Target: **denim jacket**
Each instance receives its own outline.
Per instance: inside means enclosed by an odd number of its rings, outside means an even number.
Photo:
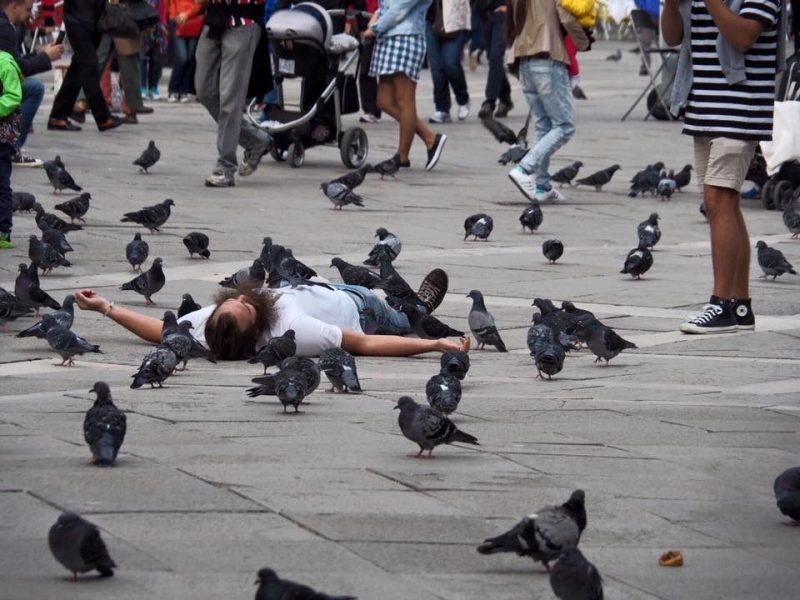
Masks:
[[[425,35],[425,15],[430,5],[432,0],[381,0],[378,19],[372,27],[377,37],[382,37],[398,35]]]

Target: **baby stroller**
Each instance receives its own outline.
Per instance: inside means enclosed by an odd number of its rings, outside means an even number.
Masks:
[[[286,10],[277,11],[267,22],[266,29],[272,56],[275,84],[278,90],[279,109],[270,111],[270,121],[260,123],[254,113],[255,99],[248,107],[248,117],[275,139],[271,154],[276,161],[288,160],[291,167],[298,168],[304,164],[306,148],[322,145],[335,145],[339,147],[342,163],[350,169],[363,166],[368,154],[368,140],[366,132],[359,126],[342,131],[341,114],[357,113],[360,109],[356,83],[358,63],[358,40],[350,35],[332,33],[331,13],[344,13],[344,11],[328,11],[313,2],[304,2]],[[288,78],[302,78],[299,110],[288,110],[284,103],[282,81]]]

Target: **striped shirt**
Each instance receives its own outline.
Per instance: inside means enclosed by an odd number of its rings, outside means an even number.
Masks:
[[[753,47],[745,54],[745,82],[729,85],[721,68],[716,46],[719,31],[707,9],[704,0],[693,0],[691,7],[691,44],[693,81],[684,120],[684,133],[695,136],[722,137],[747,140],[771,140],[775,90],[777,38],[777,23],[780,13],[780,0],[744,0],[739,15],[759,21],[765,26]]]

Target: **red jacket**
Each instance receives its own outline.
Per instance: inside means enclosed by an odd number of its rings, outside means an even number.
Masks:
[[[205,5],[197,3],[195,0],[167,0],[167,15],[170,20],[174,20],[178,14],[186,13],[189,18],[183,25],[176,27],[176,37],[192,38],[199,37],[204,23],[204,11]]]

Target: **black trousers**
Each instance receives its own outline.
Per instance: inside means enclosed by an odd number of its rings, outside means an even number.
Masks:
[[[361,46],[360,55],[359,77],[358,81],[361,106],[364,113],[371,114],[379,118],[381,117],[381,112],[377,105],[377,91],[378,83],[377,78],[369,76],[369,69],[372,59],[374,47],[374,40],[369,43]]]
[[[12,191],[11,186],[12,158],[16,152],[15,148],[5,143],[0,143],[0,233],[10,234],[12,226]]]

